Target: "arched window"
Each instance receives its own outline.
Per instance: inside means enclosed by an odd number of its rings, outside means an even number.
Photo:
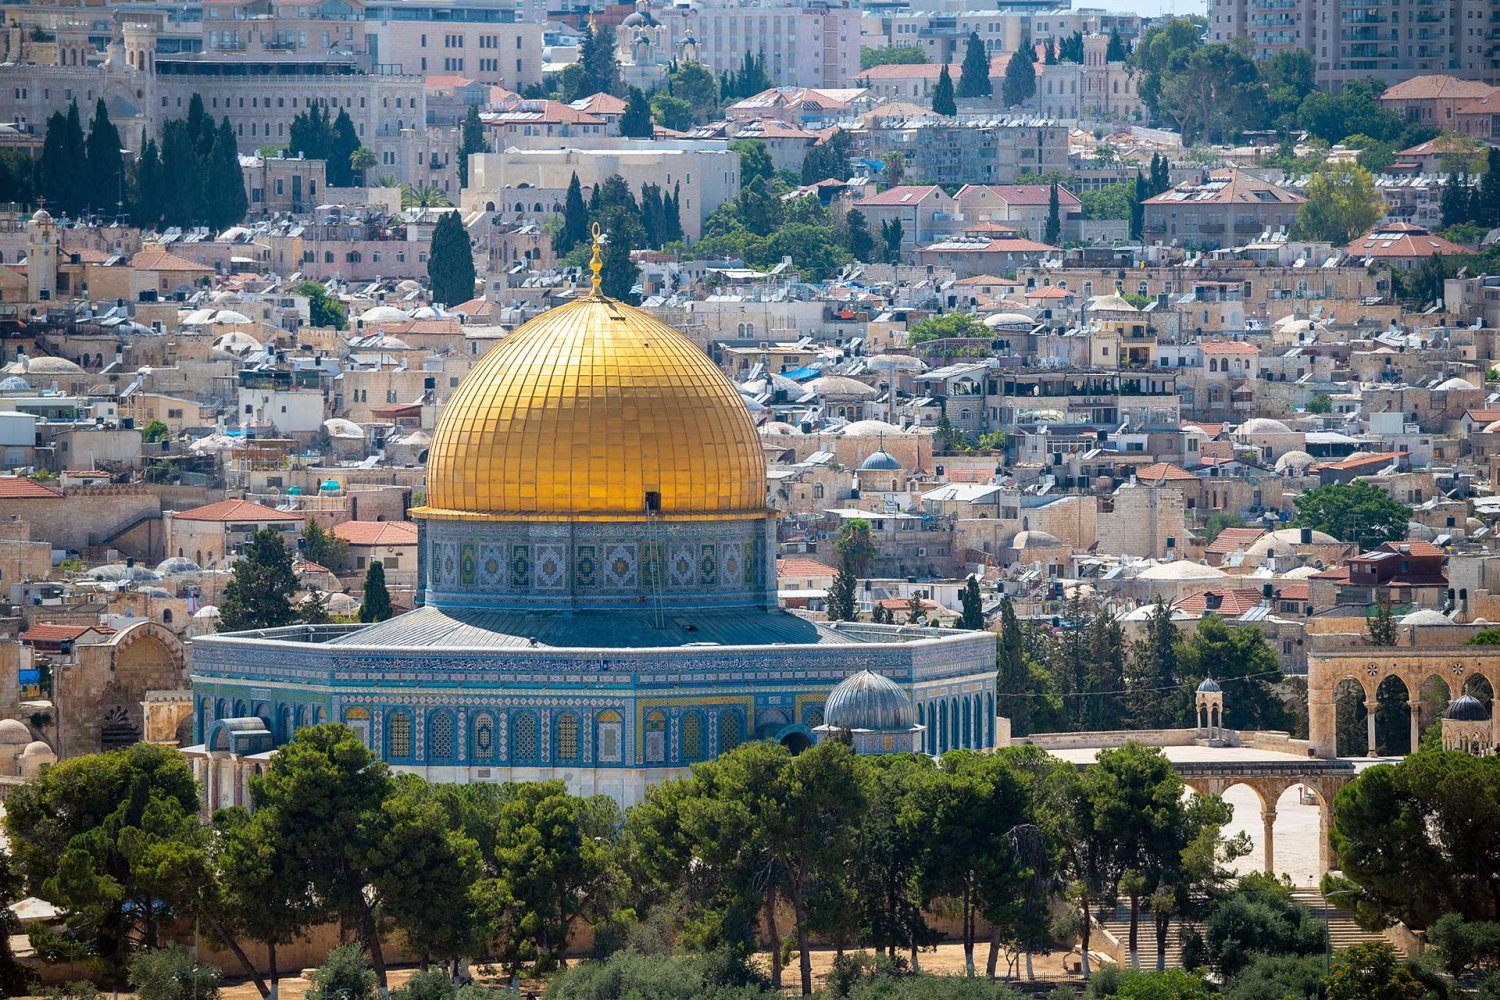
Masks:
[[[556,742],[556,759],[562,762],[574,762],[580,760],[579,726],[577,716],[571,713],[564,713],[557,716],[555,720]]]
[[[920,726],[925,726],[926,714],[924,702],[917,705],[917,724]],[[927,749],[928,731],[924,728],[921,733],[920,739],[922,749]]]
[[[934,711],[938,721],[937,751],[939,755],[947,751],[948,747],[948,716],[941,703],[935,707]]]
[[[705,738],[702,714],[695,712],[690,712],[682,718],[680,737],[680,759],[686,763],[704,759]]]
[[[962,746],[961,737],[961,728],[958,699],[954,698],[949,701],[950,741],[950,748],[958,748]]]
[[[742,738],[742,728],[739,713],[733,710],[721,712],[718,722],[718,751],[721,755],[738,746]]]
[[[388,756],[395,758],[410,758],[412,754],[412,723],[410,715],[405,712],[393,712],[387,718],[387,728],[388,732],[387,745]]]
[[[428,760],[442,761],[456,759],[455,722],[452,714],[442,709],[429,714],[427,721],[426,742],[426,756]]]
[[[278,742],[283,742],[291,738],[293,731],[290,706],[280,705],[277,711],[275,737]]]
[[[173,621],[173,612],[171,608],[163,609],[163,624],[171,624]]]
[[[476,761],[490,761],[494,759],[496,750],[494,718],[487,713],[479,713],[473,718],[470,757]]]
[[[994,694],[991,693],[986,696],[986,746],[995,746],[995,719],[996,715]]]
[[[653,710],[645,716],[645,736],[644,747],[646,764],[660,764],[666,761],[666,716],[661,710]]]
[[[820,499],[824,498],[825,490],[823,483],[815,483],[813,487],[813,495],[815,499]]]
[[[971,717],[970,710],[970,700],[968,696],[965,696],[962,701],[961,729],[962,733],[962,746],[966,748],[972,748],[972,743]]]
[[[520,713],[512,718],[511,733],[511,755],[513,763],[535,763],[539,758],[538,726],[536,717],[528,713]]]
[[[247,710],[246,703],[242,700],[235,700],[234,707],[233,718],[245,718],[247,715]]]
[[[623,759],[623,721],[620,713],[607,709],[596,717],[595,757],[599,763],[620,763]]]

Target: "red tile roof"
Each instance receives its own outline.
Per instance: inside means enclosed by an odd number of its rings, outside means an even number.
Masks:
[[[874,195],[870,195],[856,202],[860,206],[891,206],[896,207],[918,203],[935,194],[942,200],[947,197],[942,188],[936,185],[898,185]]]
[[[1197,482],[1198,478],[1175,464],[1163,462],[1153,464],[1140,469],[1136,473],[1137,480],[1151,482]]]
[[[414,523],[403,521],[346,521],[335,526],[332,533],[352,545],[371,546],[379,545],[388,546],[417,544],[417,528]]]
[[[1010,205],[1046,206],[1050,204],[1051,185],[1046,184],[1014,184],[1010,185],[965,185],[955,196],[956,200],[962,201],[966,193],[986,190],[993,193],[1003,201]],[[1065,188],[1058,187],[1059,207],[1081,207],[1081,200]]]
[[[304,516],[291,512],[277,510],[255,502],[241,499],[230,499],[173,514],[176,520],[211,522],[239,522],[244,521],[269,522],[302,521]]]
[[[1249,546],[1266,533],[1264,529],[1256,528],[1224,528],[1207,547],[1205,551],[1212,554],[1228,554],[1240,548]]]
[[[1210,611],[1225,617],[1238,617],[1258,606],[1261,602],[1261,593],[1254,589],[1230,589],[1210,588],[1187,596],[1175,603],[1173,607],[1184,612],[1202,614]]]
[[[785,577],[801,578],[830,577],[836,574],[836,569],[811,558],[793,556],[777,558],[776,570],[778,578]]]
[[[136,270],[179,272],[183,271],[211,273],[213,268],[183,258],[163,249],[144,249],[131,256],[128,265],[131,269]]]
[[[1303,197],[1244,172],[1232,170],[1215,171],[1206,184],[1195,181],[1181,183],[1141,203],[1147,205],[1180,205],[1266,204],[1299,205],[1307,200]]]
[[[1370,258],[1413,258],[1424,259],[1435,255],[1463,255],[1473,252],[1468,249],[1418,227],[1389,225],[1380,226],[1346,245],[1344,250],[1353,257]]]
[[[21,642],[54,644],[65,641],[74,641],[91,630],[104,635],[113,635],[116,629],[103,625],[75,625],[48,623],[38,623],[19,635]]]
[[[62,499],[63,495],[60,491],[26,477],[12,476],[0,476],[0,499]]]
[[[1372,454],[1365,457],[1348,459],[1338,462],[1321,464],[1313,467],[1314,470],[1322,469],[1345,470],[1357,469],[1369,465],[1384,465],[1395,459],[1403,457],[1404,453],[1400,452],[1390,452]]]
[[[1258,348],[1251,344],[1233,341],[1211,341],[1200,344],[1202,352],[1223,355],[1259,356],[1260,352]]]
[[[1498,89],[1479,82],[1459,79],[1448,75],[1435,74],[1415,77],[1393,85],[1380,95],[1380,100],[1426,100],[1444,98],[1450,99],[1482,97]]]

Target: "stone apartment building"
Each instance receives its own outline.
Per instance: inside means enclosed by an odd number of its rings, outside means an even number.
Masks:
[[[881,159],[897,151],[906,158],[908,176],[947,186],[970,184],[1013,184],[1023,182],[1026,176],[1068,170],[1068,127],[1059,122],[1035,117],[1006,116],[948,122],[931,120],[867,129],[855,134],[857,144],[872,158]]]
[[[1146,240],[1205,249],[1213,249],[1245,242],[1265,232],[1290,231],[1306,198],[1237,170],[1229,169],[1214,172],[1197,181],[1185,182],[1145,201],[1143,234]]]

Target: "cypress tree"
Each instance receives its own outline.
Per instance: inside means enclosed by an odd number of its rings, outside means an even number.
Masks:
[[[69,169],[65,145],[66,117],[62,112],[55,112],[48,117],[39,163],[40,194],[49,204],[53,213],[58,214],[65,212],[71,193],[67,187],[67,173]]]
[[[359,612],[359,621],[366,623],[385,621],[391,617],[393,612],[391,599],[385,580],[382,560],[372,560],[366,574],[363,591],[363,598]]]
[[[70,104],[64,124],[63,145],[67,162],[64,175],[66,191],[64,205],[69,212],[75,215],[81,213],[91,200],[87,163],[87,146],[81,123],[78,106],[76,100]]]
[[[957,112],[953,85],[947,64],[943,64],[939,78],[932,95],[932,109],[937,114],[945,116],[954,116]]]
[[[654,184],[643,184],[641,198],[641,221],[645,234],[645,242],[648,247],[659,248],[660,229],[663,222],[663,209],[659,186]]]
[[[240,167],[236,136],[226,116],[221,122],[204,174],[204,223],[217,232],[242,222],[248,210],[248,200],[245,192],[243,175]]]
[[[996,714],[1010,719],[1014,735],[1024,735],[1031,731],[1033,713],[1030,695],[1033,688],[1030,682],[1030,667],[1026,660],[1024,636],[1010,597],[1002,597],[1000,608],[1000,632],[997,647],[997,689]]]
[[[148,140],[144,145],[137,165],[134,208],[132,213],[135,224],[142,228],[157,228],[162,221],[164,195],[162,169],[159,151],[155,140]]]
[[[1472,208],[1474,207],[1468,179],[1462,172],[1456,175],[1450,175],[1442,193],[1440,204],[1442,223],[1444,228],[1469,222],[1473,219]]]
[[[990,62],[982,41],[977,32],[971,32],[967,42],[967,46],[956,95],[961,98],[978,98],[992,96],[992,86],[990,78]]]
[[[489,151],[484,136],[484,129],[477,105],[469,105],[461,131],[461,141],[458,167],[460,188],[469,187],[469,156]]]
[[[619,224],[623,213],[616,211],[608,218],[610,225],[608,229],[609,237],[604,246],[601,255],[603,266],[601,277],[601,292],[608,297],[631,304],[636,304],[633,288],[639,276],[639,267],[630,259],[631,241],[628,227]]]
[[[97,101],[94,116],[86,143],[87,159],[87,182],[86,193],[90,204],[95,208],[104,209],[123,200],[124,166],[119,132],[110,119],[105,103],[102,98]]]
[[[856,621],[858,617],[856,607],[857,582],[849,559],[845,558],[841,560],[831,585],[826,596],[826,613],[830,621]]]
[[[1487,166],[1485,174],[1478,187],[1476,216],[1475,221],[1486,227],[1500,226],[1500,148],[1490,147],[1487,154]]]
[[[970,575],[961,594],[961,601],[962,613],[958,624],[960,628],[971,630],[981,630],[984,626],[983,604],[979,586],[977,579]]]
[[[1008,106],[1017,106],[1035,94],[1035,70],[1031,59],[1027,57],[1025,48],[1012,55],[1007,65],[1003,87],[1003,101]]]
[[[1048,214],[1043,242],[1053,246],[1058,246],[1061,238],[1060,206],[1058,186],[1055,181],[1050,185]]]
[[[650,106],[640,88],[631,87],[628,94],[627,104],[620,122],[620,134],[624,137],[651,139],[654,133]]]
[[[575,171],[572,176],[566,192],[562,225],[554,237],[554,253],[559,257],[565,255],[581,243],[586,242],[590,236],[588,208],[584,201],[578,176]]]
[[[584,72],[588,94],[599,93],[617,94],[620,86],[619,65],[615,54],[613,33],[609,28],[597,29],[591,19],[584,27],[580,44],[579,64]]]
[[[328,185],[338,187],[351,187],[354,182],[354,172],[352,164],[352,157],[360,144],[356,131],[347,110],[341,109],[331,128],[326,173]]]
[[[428,262],[429,290],[433,302],[449,306],[456,306],[473,298],[476,273],[470,240],[457,211],[444,211],[433,230]]]
[[[1111,29],[1106,52],[1106,62],[1122,62],[1128,57],[1125,45],[1117,27]]]
[[[1148,190],[1147,183],[1142,173],[1138,169],[1130,202],[1130,239],[1135,240],[1143,240],[1144,222],[1144,201],[1151,196]]]
[[[191,227],[203,215],[204,184],[202,167],[186,121],[178,119],[167,122],[164,127],[161,151],[163,180],[162,185],[162,213],[164,223],[169,226]]]
[[[1049,37],[1045,43],[1044,59],[1045,65],[1055,65],[1057,62],[1057,51],[1054,38]]]
[[[868,228],[866,216],[857,209],[850,209],[846,217],[845,224],[847,235],[847,249],[856,260],[862,262],[870,262],[874,260],[874,240]]]
[[[680,212],[681,200],[680,183],[674,183],[674,189],[671,196],[666,196],[666,203],[664,207],[664,245],[684,241],[684,235]]]

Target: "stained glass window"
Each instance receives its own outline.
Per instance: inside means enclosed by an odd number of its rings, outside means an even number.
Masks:
[[[427,736],[428,758],[437,760],[452,759],[455,754],[454,718],[446,712],[437,712],[430,716],[428,722],[429,730]]]
[[[719,719],[718,742],[718,754],[724,754],[739,744],[741,740],[741,728],[739,715],[733,711],[728,711],[721,714]]]
[[[393,713],[389,719],[389,736],[390,754],[394,757],[410,757],[412,752],[412,728],[410,715],[403,713]]]
[[[495,748],[494,735],[494,721],[488,714],[481,714],[476,719],[474,725],[474,752],[476,757],[487,759],[492,756]]]
[[[704,744],[703,721],[701,715],[695,712],[687,715],[683,718],[681,734],[681,758],[688,761],[694,761],[702,759],[704,755]]]
[[[513,729],[513,739],[514,757],[519,761],[528,761],[537,759],[538,738],[536,717],[526,714],[515,717]]]
[[[579,729],[577,717],[571,714],[562,714],[556,718],[558,759],[565,761],[577,760],[579,756]]]

